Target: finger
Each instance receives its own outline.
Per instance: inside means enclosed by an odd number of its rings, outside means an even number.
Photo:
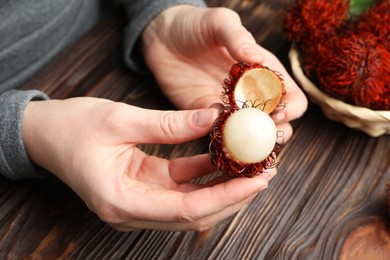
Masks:
[[[271,168],[264,170],[264,172],[260,175],[262,176],[269,182],[275,177],[277,173],[277,169],[275,168]]]
[[[282,74],[283,79],[286,92],[286,94],[281,102],[281,107],[278,111],[273,117],[276,123],[287,122],[301,117],[307,108],[308,102],[306,96],[290,75],[285,68],[281,63],[278,58],[266,49],[262,48],[262,52],[263,52],[266,58],[263,64],[270,68],[277,71]]]
[[[208,230],[223,220],[234,214],[247,205],[255,198],[256,194],[254,194],[243,200],[237,203],[225,208],[220,211],[216,212],[215,214],[209,215],[197,220],[188,222],[178,221],[167,222],[155,221],[151,221],[139,220],[135,219],[118,224],[111,225],[116,229],[122,231],[131,231],[139,229],[150,229],[154,230],[175,231],[190,231],[188,230],[203,231]]]
[[[219,111],[223,110],[224,106],[224,104],[223,104],[219,102],[220,103],[213,103],[208,107],[213,108],[214,108],[218,110]]]
[[[243,201],[256,194],[261,190],[265,189],[268,185],[266,179],[261,176],[257,176],[252,178],[232,178],[227,181],[208,188],[203,188],[193,192],[185,194],[183,198],[184,211],[187,219],[195,221],[217,213],[227,208]]]
[[[111,224],[112,227],[118,230],[127,232],[142,229],[158,230],[167,231],[204,231],[209,229],[213,227],[217,224],[230,216],[234,214],[247,205],[256,196],[254,195],[238,203],[228,207],[214,214],[210,215],[198,220],[191,222],[174,221],[172,222],[148,221],[140,220],[133,220],[118,224]]]
[[[221,184],[230,180],[231,178],[233,178],[228,175],[223,173],[222,174],[215,177],[207,182],[202,184],[201,186],[204,187],[210,187],[215,186],[219,184]]]
[[[287,142],[291,137],[293,133],[293,131],[292,127],[290,123],[282,123],[276,125],[277,129],[277,142],[281,144],[283,144]]]
[[[296,119],[302,116],[306,110],[308,105],[307,100],[304,94],[300,91],[292,90],[293,91],[286,92],[286,94],[281,101],[271,116],[275,123],[279,123],[288,122]],[[287,87],[287,84],[296,84],[295,83],[289,83],[285,84]]]
[[[306,110],[308,105],[307,99],[303,92],[292,78],[283,67],[282,73],[286,90],[286,94],[283,98],[280,105],[281,107],[275,115],[277,122],[288,122],[298,118],[302,116]]]
[[[229,53],[235,60],[251,63],[263,63],[263,57],[260,46],[256,42],[252,34],[245,29],[242,24],[239,15],[232,10],[225,8],[213,8],[210,9],[208,18],[211,25],[211,28],[214,32],[215,37],[219,45],[226,47]]]
[[[202,187],[211,187],[222,183],[227,181],[232,178],[228,175],[223,173],[222,174],[215,177],[211,180],[203,184],[202,183]],[[277,169],[273,167],[274,168],[265,169],[261,174],[260,172],[258,176],[264,177],[267,181],[270,181],[277,173]]]
[[[235,178],[221,184],[211,187],[201,189],[186,193],[168,190],[150,189],[145,191],[136,186],[129,188],[130,193],[126,193],[126,200],[131,202],[129,211],[135,213],[131,215],[135,219],[143,219],[149,221],[174,222],[190,223],[201,219],[207,216],[215,214],[228,207],[243,201],[249,197],[254,195],[268,186],[267,180],[260,176],[252,178]],[[143,199],[134,200],[134,194]],[[146,206],[144,201],[148,201]]]
[[[172,179],[177,183],[184,183],[211,173],[217,170],[215,166],[211,163],[210,156],[206,154],[201,154],[203,155],[198,155],[190,157],[179,158],[169,161],[169,172]]]
[[[204,84],[204,82],[203,82],[199,84],[201,85],[194,86],[194,88],[199,87],[203,89],[201,95],[195,99],[190,103],[184,105],[186,106],[179,106],[185,109],[192,109],[209,108],[213,108],[218,110],[218,111],[222,109],[225,105],[221,102],[217,103],[220,99],[221,93],[221,84],[214,84],[216,83],[210,84]],[[223,79],[224,76],[221,76],[220,79]],[[225,73],[227,72],[229,68],[225,71]],[[233,63],[228,63],[231,64]]]
[[[285,115],[286,113],[284,122],[286,122],[291,121],[300,117],[304,114],[307,109],[308,103],[307,99],[303,93],[302,91],[290,91],[292,92],[287,92],[287,93],[284,99],[285,104],[286,108]],[[287,83],[290,84],[295,84],[295,82],[293,83]]]
[[[185,142],[199,138],[209,133],[214,121],[218,115],[218,110],[211,108],[206,109],[191,110],[179,111],[162,111],[142,109],[137,109],[131,116],[129,120],[134,129],[128,132],[129,138],[139,143],[167,143],[172,144]]]
[[[203,218],[193,223],[189,223],[184,227],[188,230],[205,231],[210,229],[215,226],[222,221],[226,219],[239,211],[243,209],[255,198],[257,194],[253,194],[255,195],[250,196],[244,200],[239,202],[224,209],[212,215]]]

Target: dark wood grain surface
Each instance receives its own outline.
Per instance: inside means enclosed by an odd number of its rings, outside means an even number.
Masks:
[[[117,232],[97,218],[70,189],[54,177],[40,180],[14,182],[0,177],[0,258],[5,259],[228,259],[390,259],[390,238],[389,219],[386,212],[385,184],[390,180],[390,135],[373,138],[326,119],[317,106],[311,104],[305,115],[293,123],[295,134],[282,152],[278,175],[272,180],[268,189],[260,194],[245,208],[208,232],[167,232],[143,230],[125,233]],[[129,71],[122,62],[121,52],[122,32],[125,21],[124,16],[117,13],[105,19],[86,35],[67,49],[22,88],[41,88],[53,98],[63,98],[75,96],[94,96],[107,98],[147,108],[168,109],[174,108],[161,93],[152,78],[136,76]],[[289,45],[282,36],[281,20],[287,0],[260,1],[250,0],[209,0],[209,6],[223,6],[236,10],[240,15],[245,26],[252,32],[259,43],[273,52],[289,67],[287,56]],[[139,146],[148,153],[170,158],[207,152],[208,138],[178,145],[145,145]]]

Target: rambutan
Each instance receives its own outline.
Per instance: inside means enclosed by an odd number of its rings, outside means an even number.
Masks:
[[[390,110],[390,53],[380,42],[377,38],[370,33],[362,32],[347,32],[342,35],[336,36],[325,42],[319,44],[314,76],[320,84],[320,88],[326,93],[336,98],[351,104],[369,108],[375,110]]]
[[[373,33],[384,46],[390,51],[390,0],[383,0],[376,3],[372,6],[364,13],[360,16],[357,22],[357,30],[367,32]]]
[[[318,87],[331,96],[347,103],[376,110],[390,110],[390,0],[370,1],[359,1],[337,0],[330,1],[322,0],[309,1],[305,0],[297,0],[289,8],[285,17],[284,26],[287,38],[295,42],[299,52],[301,65],[306,75],[314,82],[318,83]]]
[[[313,49],[318,43],[327,39],[335,34],[348,18],[349,2],[348,0],[295,0],[287,10],[284,18],[283,25],[285,33],[288,39],[295,42],[306,52],[316,52]]]
[[[276,127],[269,114],[275,112],[285,93],[283,82],[281,75],[260,64],[252,64],[238,63],[233,65],[229,74],[229,78],[225,79],[223,85],[223,92],[221,99],[226,105],[214,123],[213,129],[210,133],[210,141],[209,150],[212,162],[219,170],[224,172],[233,177],[251,177],[259,174],[270,168],[275,167],[276,163],[276,156],[280,151],[282,145],[277,142],[278,135]]]

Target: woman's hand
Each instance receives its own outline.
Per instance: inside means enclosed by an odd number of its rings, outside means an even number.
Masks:
[[[147,155],[135,146],[139,143],[180,143],[198,138],[208,133],[217,115],[217,109],[205,109],[181,111],[165,111],[149,110],[97,98],[74,98],[65,100],[33,101],[28,104],[24,116],[23,130],[25,146],[29,157],[37,164],[53,173],[73,189],[100,218],[119,230],[148,229],[171,230],[206,230],[237,211],[259,192],[267,187],[269,179],[275,174],[274,170],[254,178],[238,178],[232,179],[225,176],[218,177],[205,184],[194,184],[192,180],[211,173],[217,170],[211,165],[209,155],[200,155],[169,160]]]
[[[234,11],[224,8],[201,8],[185,5],[179,5],[167,9],[154,19],[145,30],[142,36],[142,45],[146,63],[154,75],[165,95],[180,109],[206,108],[218,102],[222,91],[222,80],[226,78],[231,67],[236,61],[251,63],[261,63],[282,74],[287,92],[285,99],[286,106],[284,110],[278,113],[273,117],[279,129],[285,132],[286,142],[292,131],[288,122],[301,116],[308,106],[306,98],[301,90],[287,72],[281,63],[273,54],[256,44],[252,35],[242,26],[239,16]]]

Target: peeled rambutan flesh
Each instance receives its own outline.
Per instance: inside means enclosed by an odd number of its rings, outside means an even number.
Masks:
[[[275,145],[276,139],[276,126],[270,116],[261,110],[256,108],[246,108],[238,110],[228,118],[225,124],[223,134],[223,141],[228,151],[232,158],[243,163],[256,163],[265,159],[272,151]]]
[[[279,74],[259,64],[253,64],[237,63],[232,68],[229,74],[229,78],[224,81],[224,90],[222,99],[226,105],[217,118],[210,134],[211,139],[209,148],[212,162],[219,170],[224,172],[233,177],[251,177],[259,174],[270,168],[275,167],[276,163],[276,157],[281,149],[281,144],[277,143],[277,134],[276,127],[270,116],[276,109],[281,101],[285,92],[283,82]]]

